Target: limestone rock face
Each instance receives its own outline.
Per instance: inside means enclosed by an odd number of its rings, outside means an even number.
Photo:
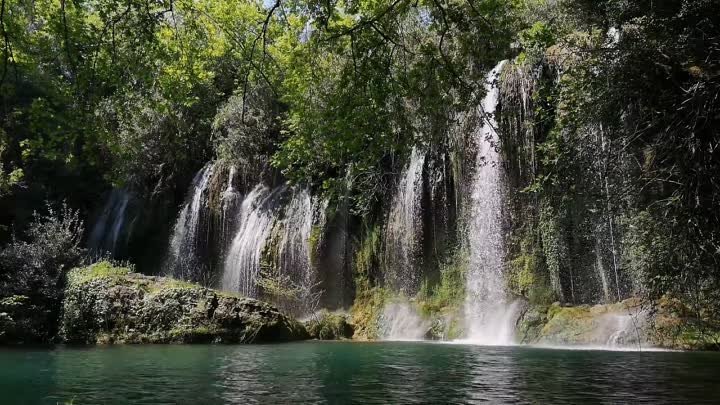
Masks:
[[[226,294],[197,285],[162,277],[145,276],[131,272],[127,269],[113,267],[106,263],[100,263],[89,267],[70,271],[61,320],[61,339],[69,343],[233,343],[278,342],[306,339],[308,335],[303,325],[266,303],[248,298]]]

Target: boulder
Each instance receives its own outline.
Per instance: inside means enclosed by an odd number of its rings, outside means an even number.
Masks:
[[[68,343],[92,344],[97,343],[238,343],[281,342],[305,339],[309,336],[304,326],[269,304],[253,299],[225,293],[165,277],[146,276],[102,262],[91,266],[69,271],[61,319],[61,339]]]

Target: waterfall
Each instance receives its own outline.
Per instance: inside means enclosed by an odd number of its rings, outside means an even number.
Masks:
[[[430,327],[429,323],[423,319],[411,303],[403,301],[394,301],[385,305],[382,315],[379,320],[379,335],[382,340],[395,341],[408,341],[423,340]]]
[[[101,255],[108,252],[113,256],[118,256],[120,252],[125,246],[133,224],[127,225],[127,211],[131,198],[130,193],[122,189],[114,189],[110,194],[100,216],[96,222],[89,237],[88,244],[90,249],[94,254]],[[121,236],[125,237],[121,241]]]
[[[207,193],[210,180],[215,170],[215,163],[208,163],[196,174],[190,188],[188,201],[184,205],[175,224],[170,242],[168,254],[165,265],[165,269],[177,277],[186,278],[192,278],[195,267],[199,264],[198,253],[198,245],[202,241],[200,233],[201,228],[200,224],[203,212],[207,207]]]
[[[289,287],[297,294],[295,306],[299,305],[304,308],[292,308],[298,312],[312,309],[317,303],[313,302],[317,277],[311,258],[310,239],[314,224],[323,224],[324,203],[314,200],[306,190],[280,186],[272,189],[260,183],[244,199],[240,207],[237,229],[225,259],[222,283],[223,289],[252,297],[258,297],[261,292],[257,283],[262,270],[267,267],[275,274],[292,283]]]
[[[425,156],[416,148],[412,148],[410,160],[404,170],[392,203],[385,232],[386,247],[385,252],[385,261],[390,285],[401,292],[409,295],[414,293],[419,286],[418,265],[416,258],[418,244],[422,233],[420,216],[422,189],[422,178]]]
[[[282,190],[278,188],[272,190],[267,186],[260,184],[253,189],[244,199],[239,210],[238,229],[229,249],[224,266],[222,285],[223,289],[240,293],[247,296],[254,297],[258,295],[256,280],[260,272],[262,255],[266,242],[271,233],[275,215],[274,211],[277,197]]]
[[[294,282],[305,287],[315,283],[315,276],[310,261],[311,255],[309,241],[313,224],[313,203],[308,192],[303,189],[294,193],[285,210],[282,228],[282,236],[278,252],[279,266],[285,274],[290,274]],[[297,272],[293,272],[292,269],[301,269]]]
[[[484,124],[475,134],[478,150],[475,175],[472,192],[469,227],[470,267],[467,277],[465,312],[465,331],[468,339],[479,344],[504,345],[513,343],[514,327],[518,305],[509,301],[506,291],[506,282],[504,276],[504,260],[505,252],[503,230],[504,191],[498,142],[497,125],[494,115],[498,102],[499,91],[497,81],[505,62],[501,62],[487,76],[485,86],[487,93],[481,106],[485,115]]]

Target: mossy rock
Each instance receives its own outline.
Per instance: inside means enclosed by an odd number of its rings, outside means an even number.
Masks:
[[[684,350],[720,350],[720,323],[714,316],[708,317],[700,311],[695,312],[687,305],[680,300],[669,296],[664,296],[655,303],[655,313],[650,332],[650,339],[656,346]]]
[[[646,313],[640,309],[639,300],[630,299],[623,302],[605,305],[595,305],[563,306],[557,302],[549,306],[543,316],[542,307],[530,307],[521,320],[520,329],[524,334],[523,343],[531,343],[573,345],[591,345],[604,346],[610,344],[632,346],[644,344],[648,341],[646,324],[647,318]]]
[[[65,342],[74,343],[235,343],[274,342],[306,339],[308,335],[303,325],[282,313],[275,307],[257,300],[222,293],[193,284],[163,277],[155,277],[132,273],[127,269],[113,267],[107,263],[103,262],[85,268],[75,269],[69,272],[61,322],[61,337]]]
[[[318,315],[313,317],[305,323],[306,328],[311,338],[322,340],[337,340],[352,339],[355,332],[354,326],[350,323],[347,315],[327,312],[323,311]]]
[[[376,287],[370,290],[361,291],[357,294],[350,312],[352,315],[352,323],[355,327],[355,332],[353,338],[357,340],[370,340],[377,339],[379,335],[379,320],[386,302],[389,296],[389,292],[379,287]]]
[[[432,319],[430,328],[424,337],[426,340],[447,341],[461,338],[464,333],[462,323],[457,315],[453,313],[447,313],[445,314],[441,314],[433,319]]]

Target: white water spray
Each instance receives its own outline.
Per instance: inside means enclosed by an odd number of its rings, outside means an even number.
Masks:
[[[307,286],[315,284],[315,274],[310,262],[311,255],[309,241],[311,235],[313,223],[313,202],[308,192],[304,190],[299,190],[294,192],[292,197],[285,209],[284,218],[282,226],[283,231],[279,249],[279,264],[281,269],[290,275],[292,280],[300,285]]]
[[[411,303],[403,301],[394,301],[385,305],[382,315],[379,320],[379,335],[382,340],[391,341],[414,341],[423,340],[430,327],[429,323],[423,319]]]

